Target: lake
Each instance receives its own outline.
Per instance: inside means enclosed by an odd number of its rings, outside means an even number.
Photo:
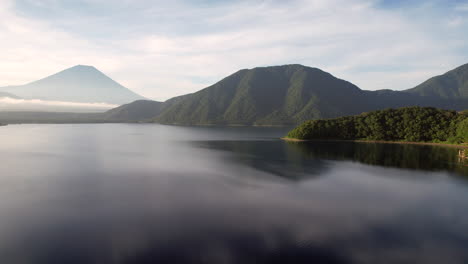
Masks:
[[[76,264],[81,263],[363,263],[468,263],[468,165],[458,162],[457,149],[427,146],[339,142],[290,143],[279,140],[289,130],[282,128],[231,128],[183,127],[146,124],[79,124],[75,125],[12,125],[0,128],[0,263]]]

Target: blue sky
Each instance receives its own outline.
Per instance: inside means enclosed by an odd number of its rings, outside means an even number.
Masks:
[[[297,63],[320,68],[368,90],[385,89],[399,90],[413,87],[426,79],[468,62],[468,0],[439,1],[339,0],[291,0],[287,1],[271,0],[230,1],[226,0],[177,0],[173,1],[145,0],[1,0],[0,5],[0,46],[3,51],[0,56],[0,85],[22,84],[45,76],[77,64],[93,65],[120,83],[149,98],[161,100],[201,89],[242,68]]]

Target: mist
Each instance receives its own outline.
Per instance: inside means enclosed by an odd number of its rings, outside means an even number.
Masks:
[[[119,105],[114,104],[102,103],[98,102],[94,103],[84,103],[61,101],[52,101],[36,99],[18,99],[7,97],[0,97],[0,111],[36,111],[59,112],[104,112]]]

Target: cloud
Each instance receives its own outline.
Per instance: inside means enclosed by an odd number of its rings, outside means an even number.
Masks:
[[[79,103],[75,102],[53,101],[48,101],[36,99],[16,99],[8,97],[0,97],[0,111],[42,111],[83,112],[103,112],[110,109],[119,106],[117,105],[110,104],[104,103]]]
[[[333,0],[327,1],[309,0],[275,1],[219,1],[207,3],[183,1],[165,2],[120,0],[116,1],[88,0],[72,5],[66,1],[38,0],[6,1],[0,3],[0,25],[0,47],[4,52],[0,56],[0,85],[22,84],[40,78],[76,64],[92,65],[107,73],[114,79],[138,93],[150,98],[161,100],[201,89],[240,69],[259,66],[298,63],[321,68],[341,78],[349,80],[364,89],[403,89],[413,87],[433,75],[442,73],[468,61],[466,21],[459,18],[459,11],[447,9],[437,5],[406,6],[404,10],[379,7],[377,0]]]

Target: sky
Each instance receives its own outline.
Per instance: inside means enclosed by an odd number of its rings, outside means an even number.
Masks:
[[[150,99],[163,100],[202,89],[241,69],[284,64],[301,64],[322,69],[351,82],[366,90],[388,89],[399,90],[413,87],[434,75],[438,75],[468,62],[468,0],[401,1],[397,0],[250,0],[243,1],[211,0],[0,0],[0,86],[25,84],[78,64],[94,66],[121,84]]]

